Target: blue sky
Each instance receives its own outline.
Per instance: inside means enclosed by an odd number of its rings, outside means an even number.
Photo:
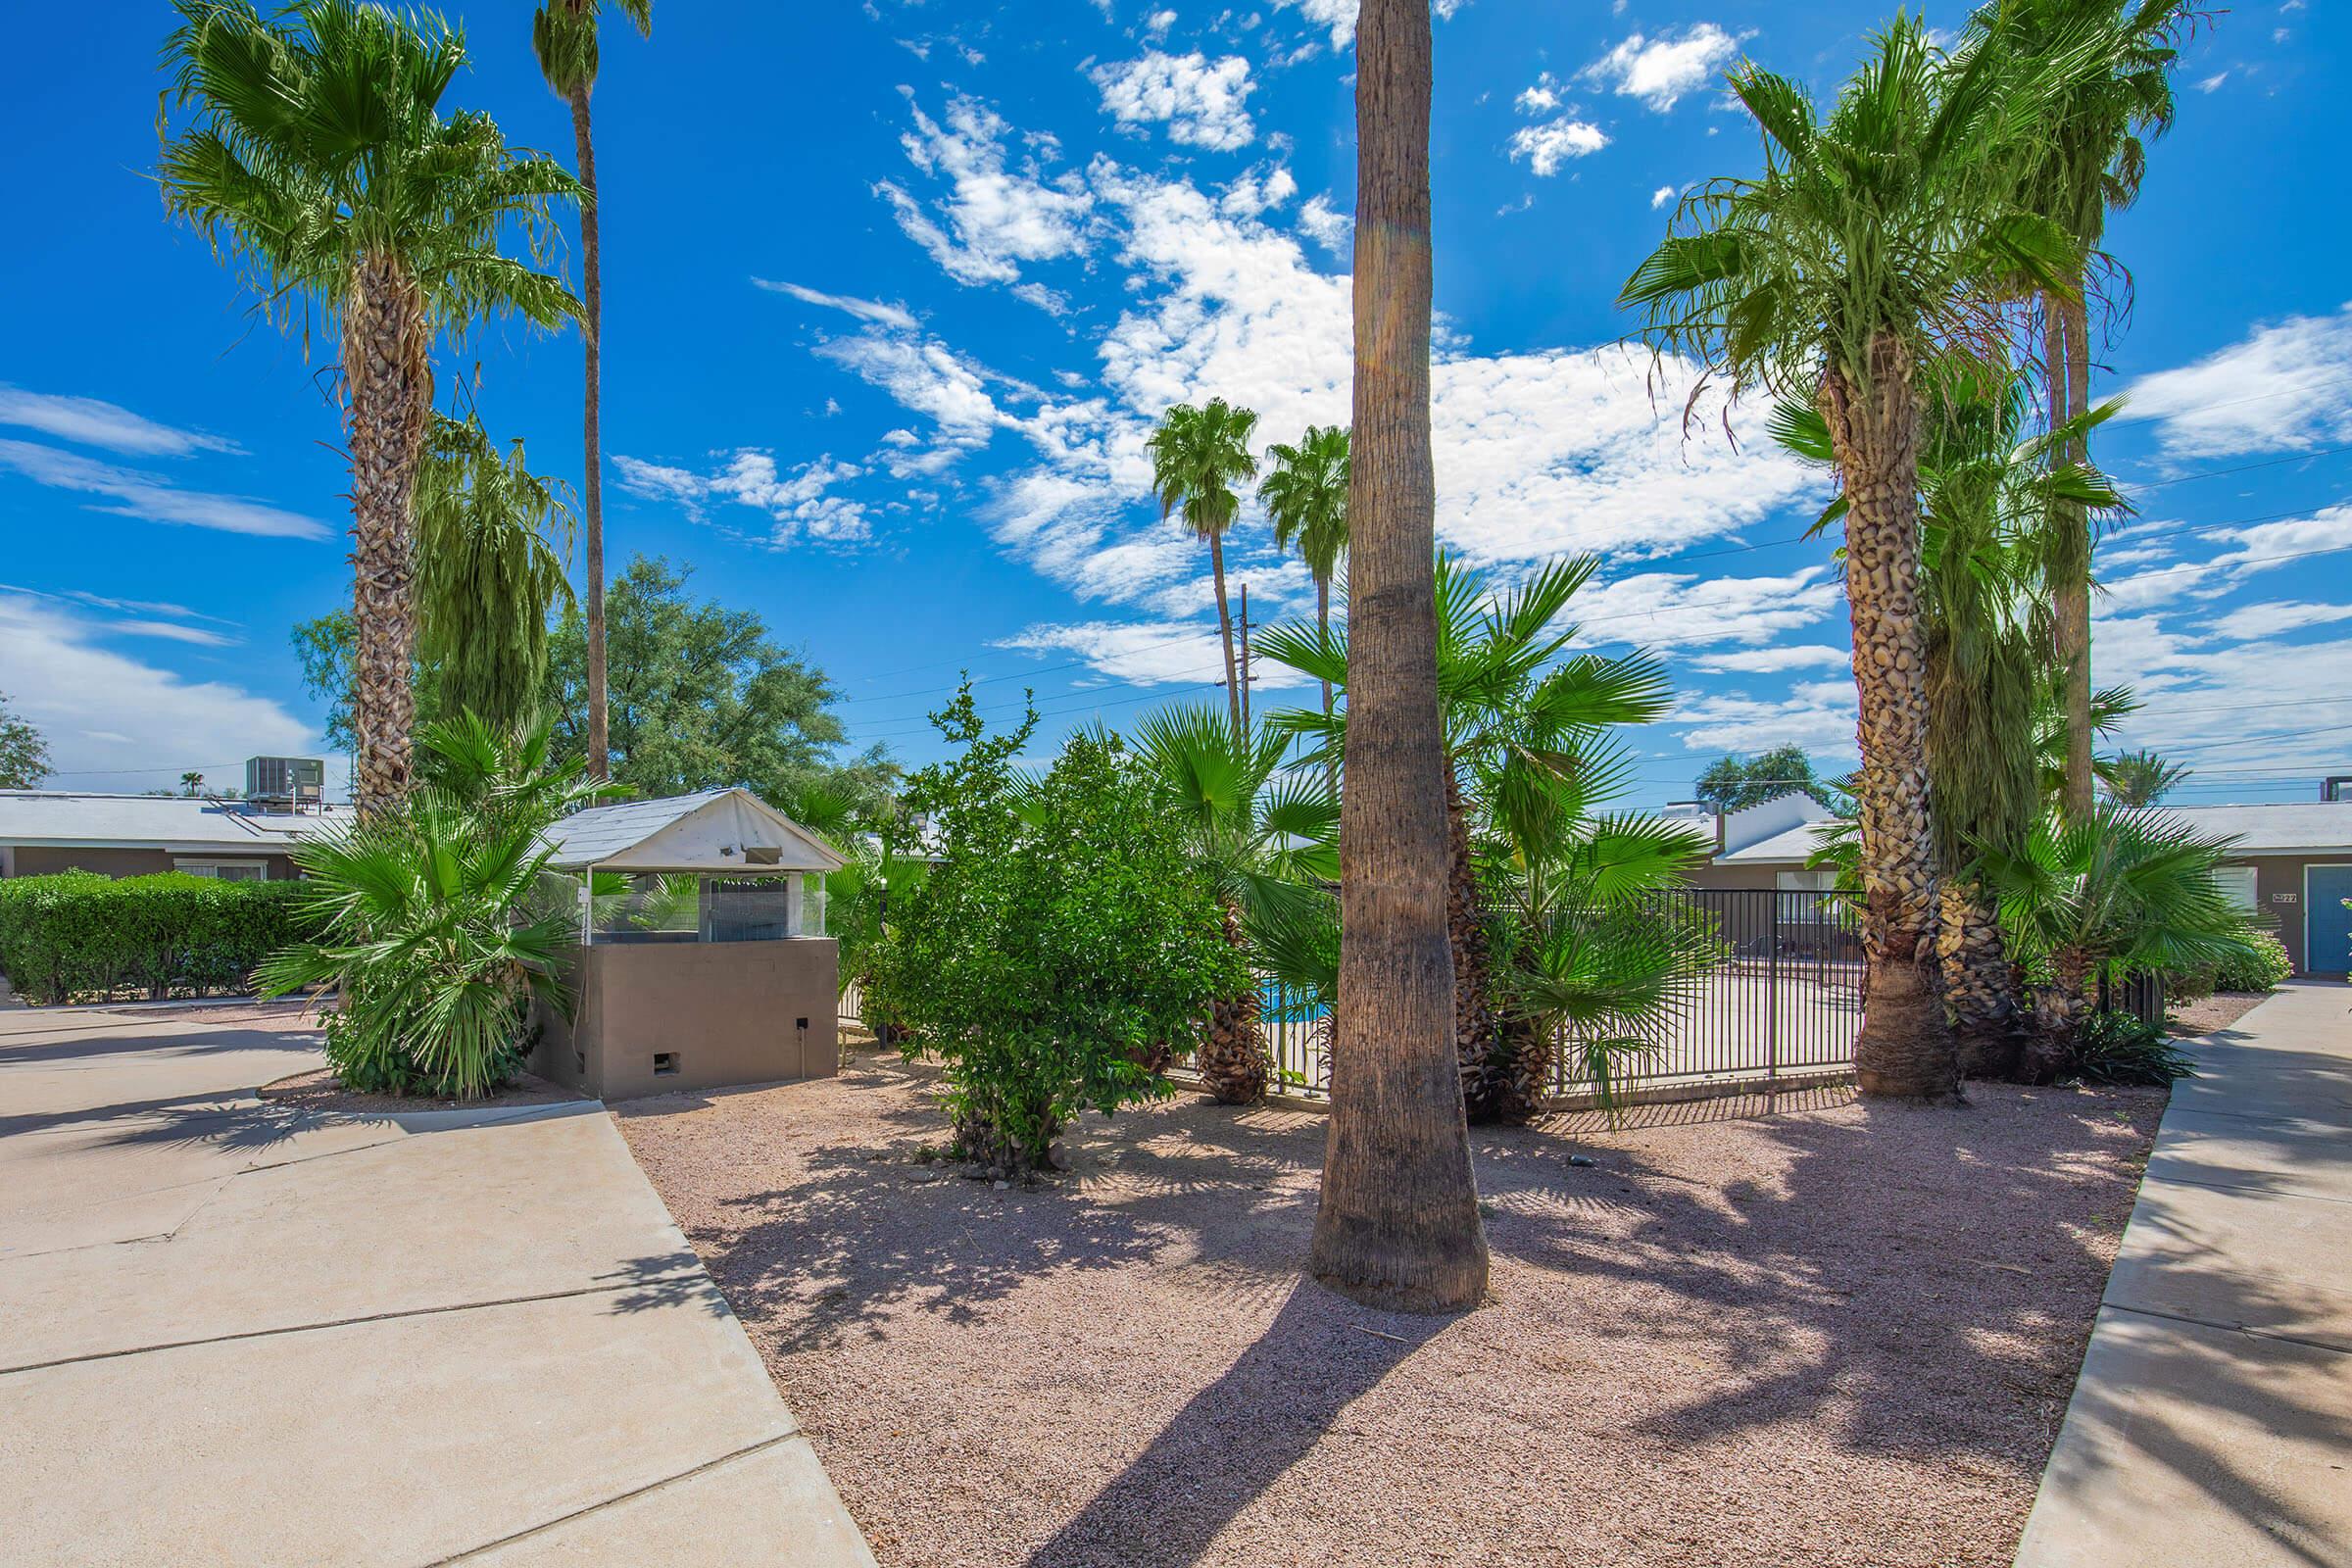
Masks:
[[[1099,715],[1116,726],[1170,697],[1209,698],[1217,657],[1205,551],[1156,519],[1141,441],[1168,402],[1222,395],[1260,410],[1262,441],[1347,417],[1353,5],[1300,0],[1223,8],[1094,0],[742,7],[662,0],[653,42],[610,34],[596,106],[606,226],[608,551],[691,563],[701,592],[756,610],[842,684],[852,735],[920,762],[937,752],[922,716],[967,667],[992,707],[1034,684],[1050,734]],[[1434,167],[1441,345],[1435,413],[1442,538],[1506,579],[1553,553],[1595,550],[1605,568],[1579,602],[1589,645],[1652,647],[1671,662],[1676,713],[1640,737],[1640,802],[1677,798],[1710,758],[1795,739],[1834,766],[1853,759],[1844,609],[1823,546],[1792,543],[1822,500],[1821,478],[1709,421],[1683,437],[1679,375],[1612,346],[1629,327],[1611,302],[1688,182],[1754,167],[1754,136],[1721,102],[1719,73],[1741,54],[1834,90],[1880,8],[1459,0],[1439,22]],[[167,223],[151,184],[162,6],[27,17],[0,90],[0,145],[21,225],[0,266],[0,688],[50,734],[65,787],[142,789],[195,767],[227,786],[249,753],[316,751],[321,708],[303,694],[286,628],[348,600],[343,472],[322,352],[258,322],[197,235]],[[2134,489],[2140,514],[2102,546],[2097,678],[2133,682],[2149,705],[2124,741],[2159,746],[2198,768],[2181,800],[2308,798],[2320,773],[2352,763],[2352,223],[2338,198],[2347,33],[2338,0],[2289,0],[2223,13],[2184,51],[2179,122],[2109,240],[2136,285],[2094,388],[2131,397],[2100,455]],[[578,339],[494,329],[441,359],[444,391],[465,383],[495,435],[525,437],[535,466],[577,481]],[[523,5],[463,5],[475,62],[449,103],[492,111],[513,141],[569,155],[568,119],[536,75]],[[1310,585],[1252,512],[1228,549],[1259,620],[1311,611]],[[1265,669],[1257,702],[1308,701]]]

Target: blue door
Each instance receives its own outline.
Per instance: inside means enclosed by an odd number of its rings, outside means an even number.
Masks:
[[[2352,912],[2343,902],[2352,898],[2352,863],[2307,866],[2304,892],[2306,934],[2305,972],[2314,974],[2341,975],[2352,969]]]

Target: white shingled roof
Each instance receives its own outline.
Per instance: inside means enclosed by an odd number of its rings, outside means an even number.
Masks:
[[[2237,804],[2160,808],[2162,816],[2184,823],[2202,836],[2231,838],[2237,841],[2228,853],[2232,858],[2271,855],[2352,855],[2352,802],[2300,802],[2280,804]],[[1714,858],[1713,864],[1801,865],[1817,846],[1819,831],[1830,824],[1801,824]]]
[[[545,835],[554,852],[550,863],[557,869],[579,870],[597,867],[635,871],[739,873],[836,870],[846,862],[842,857],[813,833],[778,813],[746,789],[731,788],[589,808],[559,821]]]
[[[166,797],[33,790],[0,792],[0,845],[153,849],[175,853],[242,851],[246,854],[284,853],[297,840],[349,820],[349,810],[335,808],[304,814],[253,811],[240,803],[204,798]]]

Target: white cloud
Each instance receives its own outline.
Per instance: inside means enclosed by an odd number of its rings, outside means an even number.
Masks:
[[[1138,60],[1098,67],[1090,74],[1101,93],[1102,109],[1121,123],[1166,122],[1171,140],[1216,151],[1232,151],[1250,143],[1256,134],[1245,103],[1252,88],[1247,59],[1234,55],[1212,62],[1200,51],[1175,57],[1153,49]]]
[[[1573,611],[1583,641],[1660,648],[1692,647],[1730,642],[1756,649],[1782,633],[1817,623],[1839,604],[1842,586],[1827,564],[1804,567],[1784,576],[1700,578],[1686,572],[1644,572],[1599,582],[1580,592]],[[1709,657],[1726,661],[1739,657],[1727,654]]]
[[[844,545],[863,542],[871,533],[863,504],[829,492],[831,487],[863,474],[863,468],[823,456],[783,472],[770,453],[747,448],[733,454],[723,466],[709,474],[648,463],[617,453],[612,460],[623,489],[646,498],[676,502],[699,518],[703,502],[716,498],[765,511],[775,521],[763,538],[770,547],[784,548],[803,539],[819,544]]]
[[[2230,573],[2240,577],[2288,565],[2293,558],[2312,551],[2335,550],[2352,544],[2352,502],[2325,508],[2311,516],[2221,531],[2215,536],[2229,546],[2204,564],[2209,571]]]
[[[1856,756],[1856,699],[1852,681],[1825,680],[1794,685],[1786,697],[1754,698],[1742,692],[1702,696],[1679,703],[1664,722],[1684,728],[1682,743],[1691,751],[1751,753],[1792,743],[1819,757],[1841,760]]]
[[[2257,328],[2244,339],[2189,365],[2141,377],[2125,388],[2122,420],[2155,420],[2166,457],[2178,459],[2306,449],[2352,440],[2352,303],[2331,316],[2292,318]]]
[[[1609,139],[1596,125],[1564,116],[1544,123],[1520,127],[1510,138],[1509,157],[1512,162],[1527,161],[1537,177],[1549,177],[1568,160],[1587,156],[1607,146]]]
[[[1087,248],[1093,198],[1075,173],[1048,178],[1033,159],[1008,169],[1004,121],[990,108],[964,96],[953,100],[939,123],[911,104],[911,89],[903,89],[909,98],[916,129],[901,138],[909,159],[921,172],[948,183],[948,193],[928,209],[895,181],[879,181],[874,190],[892,204],[903,230],[924,247],[947,274],[966,284],[1015,282],[1022,264],[1080,254]]]
[[[330,531],[319,522],[247,498],[183,490],[159,475],[124,468],[34,443],[0,438],[0,468],[12,469],[44,486],[108,497],[116,504],[95,506],[92,510],[145,520],[266,537],[324,539]]]
[[[1354,40],[1360,0],[1274,0],[1277,5],[1287,9],[1296,8],[1306,21],[1329,29],[1332,48],[1339,49],[1349,47]],[[1432,11],[1437,20],[1447,20],[1454,16],[1466,0],[1434,0]]]
[[[1193,685],[1222,680],[1222,647],[1215,623],[1089,622],[1033,625],[1013,636],[993,642],[993,647],[1041,653],[1063,652],[1079,655],[1099,673],[1111,680],[1142,685]],[[1262,673],[1277,680],[1291,672],[1269,662]]]
[[[1850,653],[1846,650],[1825,645],[1785,645],[1781,646],[1703,655],[1693,660],[1693,667],[1702,672],[1775,673],[1790,669],[1815,667],[1841,668],[1850,666]]]
[[[1300,210],[1298,227],[1331,255],[1345,258],[1350,254],[1352,243],[1353,220],[1351,215],[1338,211],[1326,195],[1318,194],[1307,201]]]
[[[1542,74],[1537,82],[1519,93],[1514,101],[1514,108],[1521,114],[1548,113],[1560,107],[1561,98],[1557,83],[1547,71]]]
[[[30,428],[60,439],[138,456],[182,456],[201,451],[235,454],[243,450],[228,439],[158,423],[114,404],[90,398],[37,393],[0,382],[0,424]]]
[[[2352,619],[2352,606],[2287,601],[2251,604],[2214,618],[2207,626],[2216,635],[2233,640],[2256,640],[2313,626]]]
[[[1670,111],[1681,98],[1703,86],[1722,72],[1738,52],[1739,39],[1712,23],[1699,23],[1676,36],[1672,28],[1648,38],[1637,30],[1581,73],[1582,78],[1622,95],[1636,97],[1656,113]]]
[[[862,319],[905,330],[912,330],[918,324],[912,315],[902,306],[824,292],[787,281],[778,281],[755,276],[752,280],[755,286],[766,291],[782,293],[807,303],[843,312]]]
[[[1675,198],[1676,188],[1670,185],[1662,185],[1653,190],[1648,205],[1654,210],[1661,208]]]
[[[1269,172],[1251,169],[1230,182],[1219,200],[1219,210],[1229,216],[1255,217],[1266,211],[1283,205],[1296,195],[1298,188],[1296,178],[1287,167],[1277,166]]]
[[[2199,79],[2192,84],[2201,93],[2211,94],[2224,84],[2230,74],[2229,71],[2225,70]]]
[[[101,639],[123,629],[65,611],[50,598],[0,590],[0,669],[5,669],[12,705],[49,737],[60,786],[121,792],[176,783],[179,772],[191,768],[229,767],[246,755],[315,753],[317,736],[277,703],[224,682],[194,681],[99,645]]]

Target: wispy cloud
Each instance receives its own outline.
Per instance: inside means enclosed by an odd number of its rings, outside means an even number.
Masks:
[[[1245,102],[1253,89],[1248,60],[1236,55],[1212,61],[1199,51],[1177,57],[1153,49],[1137,60],[1096,67],[1089,74],[1101,92],[1102,109],[1122,124],[1165,123],[1171,140],[1215,151],[1232,151],[1249,144],[1256,134]]]
[[[821,291],[796,283],[753,276],[752,283],[762,290],[784,294],[806,303],[846,313],[862,319],[905,330],[913,330],[918,324],[914,317],[903,306]]]
[[[243,449],[222,437],[162,424],[111,403],[83,397],[37,393],[0,382],[0,424],[33,429],[62,440],[136,456],[183,456],[199,452],[237,453]]]
[[[2352,440],[2352,303],[2330,316],[2299,316],[2257,327],[2245,338],[2186,366],[2140,377],[2125,389],[2122,420],[2156,420],[2165,455],[2180,459],[2306,449]]]
[[[323,539],[331,531],[318,521],[247,498],[186,490],[156,474],[122,467],[50,447],[0,438],[0,465],[45,486],[111,498],[113,505],[98,505],[93,510],[152,521],[267,537]]]
[[[1537,177],[1550,177],[1567,161],[1588,156],[1607,146],[1610,138],[1597,126],[1566,115],[1543,123],[1519,127],[1509,140],[1509,157],[1512,162],[1526,161]]]
[[[871,536],[866,506],[858,500],[832,493],[833,487],[865,472],[859,466],[835,461],[828,455],[784,470],[764,450],[738,450],[716,470],[707,473],[615,454],[613,463],[623,489],[642,498],[677,503],[693,516],[704,516],[703,503],[721,499],[765,512],[774,521],[760,541],[779,550],[803,541],[823,545],[853,545]]]
[[[1659,114],[1672,110],[1683,97],[1701,88],[1718,76],[1738,53],[1739,39],[1715,24],[1700,22],[1678,34],[1670,27],[1651,37],[1636,31],[1579,74],[1582,80],[1636,99]]]

